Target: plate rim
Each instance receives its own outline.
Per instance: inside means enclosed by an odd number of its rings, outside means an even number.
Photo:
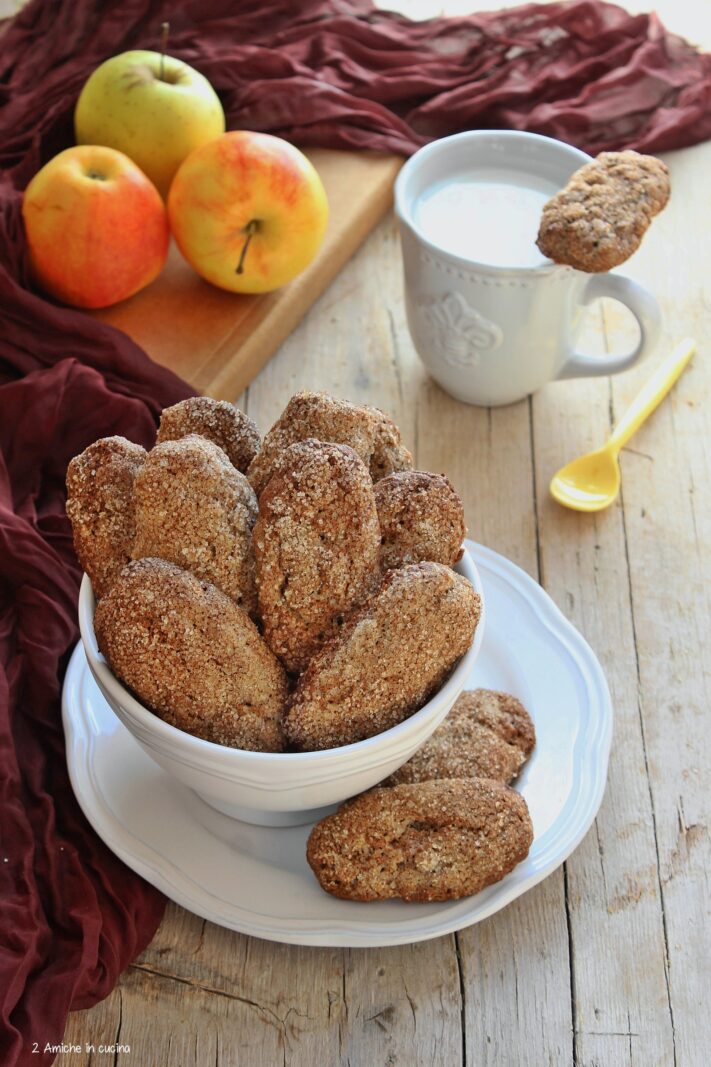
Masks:
[[[69,775],[77,801],[96,833],[123,862],[172,900],[203,918],[247,935],[282,943],[321,947],[380,947],[431,940],[485,920],[537,885],[565,862],[591,827],[604,796],[613,726],[613,708],[605,675],[594,651],[538,582],[510,560],[487,547],[467,539],[466,543],[481,574],[485,590],[487,571],[517,591],[559,646],[563,647],[583,678],[590,708],[598,714],[591,714],[592,737],[585,737],[587,751],[573,763],[578,786],[571,812],[548,841],[546,858],[535,871],[522,875],[526,861],[500,882],[471,897],[440,904],[441,909],[399,920],[393,928],[360,917],[347,924],[342,920],[306,918],[265,919],[232,901],[225,901],[198,883],[175,863],[153,849],[120,820],[106,802],[92,774],[91,749],[96,738],[90,729],[89,715],[75,716],[72,698],[90,673],[80,641],[74,650],[66,674],[61,698]],[[233,917],[209,909],[210,902],[235,912]],[[542,835],[544,837],[556,827],[561,815]]]

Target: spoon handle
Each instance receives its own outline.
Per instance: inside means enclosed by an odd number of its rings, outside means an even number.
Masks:
[[[609,442],[617,453],[621,449],[667,394],[681,374],[696,350],[696,342],[691,338],[685,338],[662,363],[641,389],[613,430]]]

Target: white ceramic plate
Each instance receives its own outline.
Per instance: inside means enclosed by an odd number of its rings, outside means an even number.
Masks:
[[[354,947],[391,945],[426,940],[481,921],[507,905],[558,867],[579,843],[593,821],[603,796],[612,731],[612,708],[604,674],[593,652],[538,584],[515,565],[488,548],[468,542],[484,586],[488,624],[482,649],[466,687],[498,688],[520,697],[535,721],[538,745],[516,785],[528,802],[536,837],[526,860],[498,884],[464,900],[437,904],[353,903],[330,897],[321,890],[304,859],[309,826],[275,830],[238,822],[213,810],[151,761],[111,711],[91,678],[81,645],[74,651],[64,686],[63,713],[70,777],[79,803],[96,832],[125,863],[182,906],[218,924],[265,939],[297,944]]]

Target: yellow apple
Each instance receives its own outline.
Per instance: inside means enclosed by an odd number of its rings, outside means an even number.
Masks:
[[[231,131],[195,150],[178,169],[167,200],[171,230],[184,257],[204,279],[224,289],[244,293],[264,293],[288,283],[313,260],[323,240],[328,219],[328,202],[320,177],[308,158],[290,143],[271,135],[246,131]]]
[[[25,190],[22,210],[33,276],[45,291],[71,305],[86,308],[106,307],[130,296],[151,282],[161,270],[167,256],[170,234],[165,206],[155,186],[127,156],[115,150],[101,146],[75,146],[62,152],[47,163],[34,177]]]
[[[75,133],[78,144],[105,145],[123,152],[137,164],[166,198],[173,177],[181,163],[193,150],[223,133],[225,129],[225,117],[219,98],[206,78],[181,60],[152,51],[129,51],[110,58],[95,70],[84,85],[75,108]]]

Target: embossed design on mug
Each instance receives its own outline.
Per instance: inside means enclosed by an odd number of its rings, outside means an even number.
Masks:
[[[429,334],[428,347],[440,350],[446,362],[455,367],[473,367],[478,365],[483,354],[497,348],[503,342],[503,330],[468,304],[464,297],[458,292],[448,292],[443,297],[430,300],[423,308],[421,314]]]

